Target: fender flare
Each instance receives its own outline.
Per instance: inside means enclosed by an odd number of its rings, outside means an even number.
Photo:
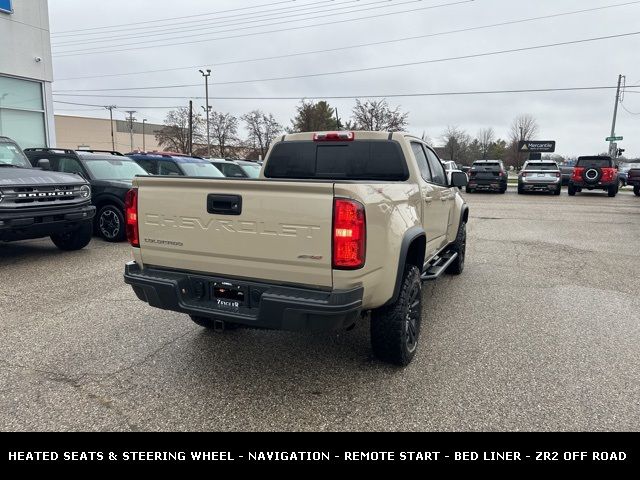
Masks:
[[[402,241],[400,251],[394,288],[392,297],[387,301],[385,305],[393,303],[397,300],[400,290],[405,266],[409,249],[412,243],[417,239],[424,236],[426,247],[426,234],[423,228],[418,226],[414,226],[407,230],[404,235]],[[422,260],[420,263],[424,264],[424,258],[425,252],[422,252]],[[422,274],[422,264],[419,268]]]
[[[467,204],[463,204],[461,208],[459,224],[458,225],[458,230],[463,222],[468,222],[469,212],[469,208]]]

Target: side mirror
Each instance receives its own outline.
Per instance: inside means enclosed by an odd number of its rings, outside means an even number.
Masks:
[[[37,167],[42,169],[43,170],[51,170],[51,166],[50,161],[49,159],[43,158],[44,159],[39,159],[37,162]]]
[[[459,171],[454,171],[452,172],[451,173],[451,186],[460,188],[465,187],[468,183],[468,178],[466,173]]]

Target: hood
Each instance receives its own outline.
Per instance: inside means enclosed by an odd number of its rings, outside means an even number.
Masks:
[[[115,188],[119,188],[128,190],[132,188],[132,181],[122,180],[95,180],[90,183],[94,186],[110,187]]]
[[[63,173],[46,170],[21,168],[4,167],[0,167],[0,188],[4,185],[9,185],[13,186],[20,185],[27,185],[31,186],[38,185],[80,185],[88,183],[83,178],[75,174]]]

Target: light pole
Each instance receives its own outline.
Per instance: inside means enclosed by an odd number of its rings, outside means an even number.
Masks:
[[[134,151],[134,144],[133,131],[134,121],[136,120],[133,116],[133,114],[137,112],[135,111],[129,111],[125,112],[129,115],[128,121],[129,119],[130,137],[130,151]]]
[[[146,148],[145,133],[145,124],[147,120],[148,119],[143,119],[142,122],[142,127],[143,145],[143,151],[146,152]]]
[[[211,156],[210,145],[210,125],[209,112],[210,108],[209,103],[208,84],[209,78],[211,74],[211,70],[207,68],[206,72],[202,70],[199,70],[205,80],[205,86],[206,108],[206,118],[207,140],[207,155],[210,159]]]
[[[115,142],[114,138],[113,121],[113,110],[118,107],[114,105],[109,105],[111,106],[105,106],[105,109],[109,110],[110,114],[110,125],[111,131],[112,147],[112,151],[115,151]]]

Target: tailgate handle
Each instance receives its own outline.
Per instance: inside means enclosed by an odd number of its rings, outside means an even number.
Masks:
[[[230,215],[240,215],[242,210],[242,197],[239,195],[209,194],[207,198],[207,212],[211,214]]]

